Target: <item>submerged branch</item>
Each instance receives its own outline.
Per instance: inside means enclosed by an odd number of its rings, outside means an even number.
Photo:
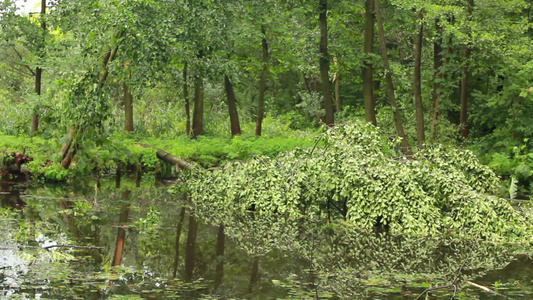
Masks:
[[[465,283],[466,283],[482,290],[498,296],[506,297],[507,299],[507,296],[496,292],[493,290],[485,286],[480,285],[476,283],[469,281],[465,281]]]
[[[453,287],[454,289],[454,295],[457,288],[458,287],[454,284],[449,285],[439,286],[428,288],[425,290],[416,298],[414,299],[417,300],[422,299],[423,296],[427,293],[431,291],[442,289],[447,289]]]

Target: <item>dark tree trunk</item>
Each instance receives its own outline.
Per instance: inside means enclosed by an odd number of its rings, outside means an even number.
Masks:
[[[186,249],[185,258],[185,281],[189,282],[192,281],[193,276],[193,272],[195,264],[195,256],[196,242],[197,236],[198,224],[195,218],[191,215],[189,215],[189,224]]]
[[[258,257],[254,257],[252,264],[249,286],[248,292],[252,294],[253,288],[258,281],[259,277],[259,259]]]
[[[266,82],[269,71],[269,57],[268,44],[266,38],[266,32],[264,26],[262,26],[261,31],[263,36],[262,41],[262,55],[263,71],[262,69],[259,85],[259,93],[257,113],[256,126],[256,130],[255,132],[256,136],[261,136],[262,132],[262,122],[264,117],[265,103]]]
[[[442,45],[443,39],[442,35],[443,33],[443,29],[438,18],[435,21],[436,36],[437,35],[433,45],[434,76],[433,95],[433,107],[434,111],[433,116],[433,140],[437,139],[438,135],[438,124],[440,117],[441,113],[440,106],[441,98],[440,100],[441,94],[440,90],[441,88],[441,82],[444,78],[443,74],[441,73],[441,69],[443,65],[443,56],[442,54],[443,50]]]
[[[320,6],[319,17],[320,37],[320,57],[319,61],[322,85],[322,89],[324,98],[325,120],[326,125],[330,127],[334,126],[334,119],[333,102],[331,90],[331,86],[329,78],[329,68],[328,41],[327,12],[328,8],[327,4],[327,0],[319,0]]]
[[[126,232],[123,226],[117,229],[117,236],[115,252],[112,263],[112,266],[120,266],[122,261],[124,251]],[[128,220],[129,210],[129,205],[121,206],[121,211],[119,219],[119,226],[126,224]],[[131,191],[127,190],[123,192],[122,197],[125,201],[130,196]]]
[[[188,89],[188,75],[187,73],[188,65],[189,64],[185,63],[183,71],[183,82],[184,80],[183,87],[183,91],[185,103],[186,123],[186,133],[189,137],[191,129],[190,110],[190,105]]]
[[[404,130],[403,125],[400,114],[399,108],[397,104],[394,92],[394,87],[389,63],[387,53],[385,35],[383,25],[379,0],[375,0],[375,7],[377,20],[378,30],[378,34],[379,38],[382,57],[385,73],[387,85],[387,93],[390,101],[394,116],[395,123],[399,137],[402,139],[401,143],[404,151],[407,155],[411,155],[412,153],[406,136]]]
[[[41,89],[42,73],[42,69],[38,66],[35,71],[35,92],[37,95],[41,95]],[[31,131],[32,129],[33,134],[36,134],[38,130],[39,124],[39,114],[34,113],[32,117],[32,126]]]
[[[185,212],[186,208],[182,207],[179,220],[177,224],[176,238],[175,241],[175,252],[173,268],[173,278],[176,278],[178,269],[180,252],[180,241],[183,224],[183,221],[185,216]]]
[[[46,22],[45,23],[46,5],[46,0],[41,0],[41,18],[42,40],[42,45],[40,50],[39,48],[39,57],[42,58],[44,50],[45,44]],[[42,81],[42,67],[36,67],[35,72],[35,78],[34,87],[36,95],[41,95]],[[32,127],[31,129],[34,135],[37,133],[39,125],[39,114],[34,113],[32,117]]]
[[[223,277],[224,275],[224,267],[225,233],[225,229],[224,225],[220,225],[218,229],[217,240],[216,257],[217,263],[216,267],[215,280],[214,284],[216,289],[222,282]]]
[[[195,81],[195,97],[194,101],[193,120],[192,128],[193,130],[193,137],[195,138],[203,134],[203,113],[204,107],[203,109],[204,104],[203,93],[204,95],[203,86],[203,81],[201,77],[197,77]]]
[[[128,85],[125,82],[123,86],[124,92],[124,100],[125,122],[125,130],[129,132],[133,132],[133,106],[132,102],[133,98]]]
[[[468,122],[468,97],[469,67],[469,63],[471,48],[470,41],[465,46],[463,55],[464,63],[462,70],[461,91],[461,102],[460,121],[461,133],[464,138],[468,138],[469,133]],[[474,4],[474,0],[468,0],[468,18],[470,22],[472,19],[472,9]],[[468,35],[469,39],[471,38],[471,34],[469,31]]]
[[[373,52],[374,36],[374,0],[366,0],[365,24],[364,39],[364,47],[365,59],[363,71],[363,92],[365,112],[365,118],[366,122],[372,123],[375,127],[377,124],[374,96],[373,68],[371,62],[370,56]]]
[[[423,19],[424,9],[422,8],[418,14],[418,18],[420,23],[415,45],[414,66],[414,94],[415,104],[416,120],[417,138],[418,146],[421,147],[425,143],[424,120],[424,116],[422,99],[421,80],[421,69],[422,51],[423,29]]]
[[[75,132],[75,128],[71,126],[70,132],[69,130],[68,137],[69,141],[63,144],[61,150],[62,154],[63,154],[61,163],[61,167],[65,169],[69,168],[72,161],[72,159],[75,153],[75,147],[73,139],[74,139]]]
[[[229,112],[231,131],[232,136],[241,134],[241,130],[236,103],[236,99],[232,83],[227,75],[225,75],[224,78],[227,101]]]

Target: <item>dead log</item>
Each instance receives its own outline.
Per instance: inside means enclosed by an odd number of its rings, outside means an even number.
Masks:
[[[29,170],[21,167],[24,164],[33,161],[33,158],[26,154],[25,151],[22,153],[17,153],[15,152],[9,153],[6,151],[1,151],[2,157],[3,155],[3,160],[0,164],[0,173],[1,181],[12,181],[10,180],[22,181],[26,180],[29,176]]]
[[[155,149],[156,150],[156,154],[158,158],[166,162],[184,169],[194,169],[194,165],[173,155],[158,148],[145,143],[141,143],[140,146],[147,148]]]

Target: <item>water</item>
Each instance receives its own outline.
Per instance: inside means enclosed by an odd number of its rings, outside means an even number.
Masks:
[[[153,180],[147,179],[141,183],[124,179],[119,186],[113,179],[99,183],[89,180],[70,186],[35,185],[30,187],[2,186],[0,220],[0,297],[14,299],[173,299],[415,299],[429,286],[449,286],[431,292],[429,299],[449,299],[455,294],[455,299],[501,299],[503,295],[513,298],[533,299],[533,261],[529,256],[532,252],[527,245],[495,245],[481,241],[465,240],[452,237],[400,237],[378,232],[363,233],[344,224],[328,225],[307,222],[290,223],[278,218],[237,218],[233,224],[211,224],[221,218],[206,216],[197,219],[189,215],[190,208],[186,198],[169,194],[165,186],[156,187]]]

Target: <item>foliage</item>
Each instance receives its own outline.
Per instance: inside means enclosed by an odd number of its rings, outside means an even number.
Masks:
[[[516,240],[528,240],[528,227],[526,219],[513,209],[507,201],[490,195],[498,186],[498,179],[489,168],[479,163],[472,152],[456,150],[437,145],[420,150],[412,157],[405,157],[399,153],[398,141],[382,137],[376,129],[370,125],[361,123],[351,123],[331,129],[321,137],[323,145],[306,149],[297,149],[283,153],[274,158],[259,156],[247,162],[229,164],[223,169],[208,173],[199,171],[192,173],[187,184],[192,201],[200,215],[215,215],[216,211],[232,212],[214,220],[215,224],[233,222],[252,214],[257,218],[279,218],[297,219],[303,216],[320,220],[324,218],[344,219],[360,228],[387,227],[394,233],[434,234],[438,232],[449,232],[498,240],[505,238]]]
[[[483,141],[479,144],[473,146],[479,152],[479,156],[500,176],[502,176],[509,185],[509,189],[514,189],[516,194],[521,197],[526,197],[531,194],[531,190],[533,181],[533,155],[531,151],[531,143],[528,138],[524,139],[522,144],[506,145],[510,140],[502,141],[488,151],[480,151],[487,141]]]

